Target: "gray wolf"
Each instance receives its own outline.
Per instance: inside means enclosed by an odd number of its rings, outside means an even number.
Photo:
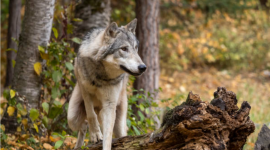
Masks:
[[[128,74],[135,76],[139,76],[146,70],[146,66],[142,61],[138,53],[138,41],[135,36],[135,31],[137,23],[137,19],[135,19],[125,26],[118,27],[118,25],[114,22],[110,24],[107,28],[97,28],[90,31],[86,36],[79,49],[78,55],[75,59],[74,69],[77,82],[70,99],[68,110],[68,126],[74,131],[78,131],[78,138],[75,148],[80,147],[83,145],[84,140],[87,129],[87,124],[89,127],[90,141],[94,143],[103,140],[103,150],[111,150],[112,135],[114,134],[116,138],[126,136],[127,132],[126,120],[127,114],[127,104],[126,85],[128,81]]]

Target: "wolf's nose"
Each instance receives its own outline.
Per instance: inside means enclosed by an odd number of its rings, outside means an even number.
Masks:
[[[139,65],[138,68],[141,73],[145,71],[147,67],[145,66],[147,65]]]

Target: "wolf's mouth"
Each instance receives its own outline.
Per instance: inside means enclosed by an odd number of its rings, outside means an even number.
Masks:
[[[120,68],[126,72],[134,76],[138,76],[142,74],[140,73],[136,73],[132,72],[124,66],[122,65],[120,65]]]

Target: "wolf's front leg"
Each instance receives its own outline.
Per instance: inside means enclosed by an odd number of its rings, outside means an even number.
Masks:
[[[123,91],[120,95],[119,99],[120,101],[118,106],[117,107],[116,112],[116,116],[114,128],[114,134],[116,138],[119,138],[127,135],[127,129],[128,129],[126,124],[127,116],[127,109],[128,105],[127,102],[127,98],[126,91]],[[126,90],[125,88],[124,90]]]
[[[115,120],[116,114],[116,107],[120,91],[119,90],[118,91],[119,87],[113,87],[115,88],[110,88],[102,89],[102,108],[99,114],[102,121],[103,141],[103,150],[109,150],[111,149],[112,137]]]
[[[94,110],[93,99],[92,97],[91,99],[91,95],[84,90],[82,90],[82,94],[84,101],[85,107],[87,118],[87,119],[89,126],[90,142],[95,143],[96,143],[101,140],[102,140],[102,133],[101,133],[98,121],[97,116]]]

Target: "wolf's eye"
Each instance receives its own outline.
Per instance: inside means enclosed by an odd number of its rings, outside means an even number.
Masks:
[[[121,50],[127,52],[128,51],[127,47],[122,47]]]
[[[136,49],[139,47],[136,45],[135,48]]]

